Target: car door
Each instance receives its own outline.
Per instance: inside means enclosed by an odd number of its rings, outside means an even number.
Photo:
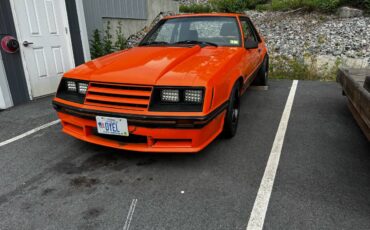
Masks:
[[[260,47],[256,49],[245,49],[244,54],[244,59],[245,67],[244,72],[245,70],[245,78],[248,78],[252,76],[258,69],[260,62],[261,51]],[[261,44],[252,27],[252,25],[249,18],[247,17],[240,17],[241,26],[243,31],[244,39],[245,40],[251,40],[259,42]]]

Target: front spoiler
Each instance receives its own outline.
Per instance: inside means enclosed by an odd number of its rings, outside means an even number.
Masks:
[[[126,118],[129,124],[142,127],[159,128],[173,128],[188,129],[201,128],[205,126],[213,120],[227,108],[229,102],[227,101],[217,108],[210,113],[205,116],[154,116],[138,115],[118,113],[84,109],[71,106],[58,102],[54,101],[52,103],[55,110],[59,112],[72,115],[78,117],[93,120],[95,120],[96,115],[97,116],[119,117]]]

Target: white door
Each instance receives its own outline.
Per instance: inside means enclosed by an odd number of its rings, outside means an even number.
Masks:
[[[53,93],[56,91],[58,84],[63,73],[74,66],[74,63],[68,24],[65,2],[64,0],[13,0],[13,10],[15,23],[21,48],[23,62],[28,79],[31,93],[33,97],[37,97]]]

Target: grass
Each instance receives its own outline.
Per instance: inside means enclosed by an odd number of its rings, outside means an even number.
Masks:
[[[256,9],[260,11],[286,11],[298,9],[303,9],[307,11],[317,11],[327,13],[335,12],[335,10],[342,6],[350,6],[365,10],[365,12],[370,12],[370,0],[272,0],[267,4],[256,5]]]
[[[305,59],[301,58],[290,58],[286,56],[270,56],[270,64],[269,75],[271,79],[281,79],[310,80],[331,81],[335,81],[337,72],[341,62],[338,58],[334,66],[330,67],[327,64],[323,66],[318,67],[317,61],[313,56]]]

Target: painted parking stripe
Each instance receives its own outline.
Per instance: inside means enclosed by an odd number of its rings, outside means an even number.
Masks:
[[[33,134],[39,131],[47,128],[56,124],[60,123],[60,119],[56,120],[38,127],[28,131],[22,134],[7,140],[0,143],[0,147],[1,147],[16,141]]]
[[[131,203],[127,217],[125,223],[123,227],[123,230],[129,230],[131,222],[135,209],[137,203],[137,199],[133,199]]]
[[[278,167],[285,136],[292,107],[294,100],[298,83],[298,81],[294,80],[286,103],[280,123],[278,128],[269,158],[267,164],[257,195],[250,217],[246,230],[261,230],[263,227],[266,214],[277,170]]]

